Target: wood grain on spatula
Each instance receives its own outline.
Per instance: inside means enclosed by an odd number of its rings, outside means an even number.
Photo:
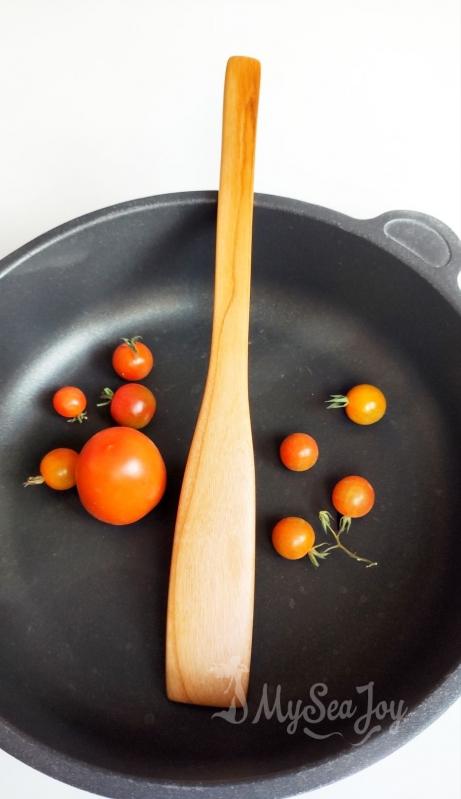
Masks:
[[[245,704],[250,670],[254,598],[255,530],[255,493],[254,460],[248,397],[248,339],[250,298],[254,160],[260,69],[259,61],[244,57],[233,57],[228,61],[225,81],[220,185],[218,204],[213,326],[209,368],[202,402],[184,475],[175,530],[170,577],[167,620],[166,674],[167,695],[172,701],[222,707]]]

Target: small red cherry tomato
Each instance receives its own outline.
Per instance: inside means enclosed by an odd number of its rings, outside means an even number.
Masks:
[[[52,403],[55,410],[58,414],[73,422],[75,421],[80,422],[86,420],[87,416],[85,411],[87,404],[87,400],[85,394],[79,388],[72,386],[66,386],[57,390],[53,396]]]
[[[136,383],[128,383],[120,387],[114,392],[109,388],[105,388],[101,395],[102,402],[98,403],[99,406],[110,404],[110,411],[114,421],[121,425],[139,429],[143,428],[150,422],[154,415],[156,410],[156,400],[154,395],[146,386]]]
[[[303,433],[293,433],[285,438],[280,445],[280,457],[282,462],[288,469],[299,472],[308,470],[317,462],[319,454],[318,445],[314,438],[307,434]]]
[[[374,505],[375,499],[375,492],[371,484],[364,477],[353,475],[345,477],[338,482],[335,486],[332,493],[332,503],[335,508],[341,515],[352,518],[356,518],[364,516],[369,513]]]
[[[134,336],[136,337],[122,339],[123,344],[119,344],[113,353],[112,360],[113,367],[116,373],[125,380],[135,381],[143,379],[149,374],[153,367],[154,363],[153,355],[148,346],[141,342],[141,336]]]

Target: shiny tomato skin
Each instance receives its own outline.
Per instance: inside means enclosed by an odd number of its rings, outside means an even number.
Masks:
[[[76,469],[76,464],[79,456],[77,452],[68,448],[57,448],[47,453],[41,460],[39,470],[42,477],[46,485],[55,490],[66,490],[72,488],[76,483],[76,479],[75,475]]]
[[[342,479],[335,485],[332,495],[332,503],[339,514],[353,518],[358,518],[364,516],[370,512],[374,505],[375,501],[375,492],[373,486],[365,478],[355,475],[350,475]]]
[[[281,442],[279,454],[282,462],[288,470],[297,471],[305,471],[313,467],[317,461],[319,456],[319,451],[317,443],[313,437],[305,433],[294,433],[289,435]]]
[[[281,557],[291,560],[296,560],[306,556],[313,547],[315,542],[315,533],[313,527],[306,521],[299,517],[285,517],[278,522],[273,529],[272,534],[272,541],[274,548]]]
[[[153,355],[149,347],[142,342],[136,341],[132,348],[128,343],[124,342],[117,346],[113,353],[112,362],[115,372],[124,379],[131,381],[135,381],[143,379],[149,374],[153,367],[154,363]]]
[[[85,444],[78,459],[76,472],[77,488],[81,502],[88,512],[101,521],[115,525],[123,525],[132,523],[142,518],[156,506],[163,496],[166,486],[166,468],[161,454],[156,446],[149,438],[139,431],[128,427],[110,427],[96,433]]]
[[[138,429],[145,427],[152,419],[156,410],[156,400],[154,395],[146,386],[135,383],[127,383],[116,390],[110,404],[110,412],[115,422],[120,425]]]
[[[349,390],[346,396],[348,401],[345,411],[350,420],[359,425],[368,425],[376,423],[385,415],[387,404],[385,396],[381,390],[377,387],[369,384],[361,384],[355,386]]]
[[[77,417],[84,412],[87,404],[86,396],[78,387],[70,386],[64,386],[56,391],[52,400],[53,406],[56,412],[60,415],[67,418],[72,418]]]

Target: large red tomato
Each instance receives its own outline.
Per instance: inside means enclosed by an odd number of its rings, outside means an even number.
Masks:
[[[80,500],[87,511],[101,521],[116,525],[130,524],[142,518],[156,506],[163,496],[166,485],[166,468],[162,457],[157,447],[146,435],[135,429],[126,427],[111,427],[98,432],[89,439],[81,451],[76,468],[76,482]]]

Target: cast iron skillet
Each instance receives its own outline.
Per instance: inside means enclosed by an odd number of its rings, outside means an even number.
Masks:
[[[169,703],[164,692],[164,630],[169,559],[179,486],[203,386],[209,345],[216,204],[216,193],[202,192],[148,198],[92,213],[42,236],[3,261],[0,287],[1,353],[0,743],[6,751],[56,778],[110,797],[169,797],[203,795],[219,799],[235,796],[284,797],[335,780],[383,757],[430,723],[458,696],[460,681],[460,567],[461,339],[460,242],[440,221],[414,212],[393,212],[365,222],[292,200],[256,195],[250,381],[257,478],[257,557],[254,647],[247,718],[234,725],[209,709]],[[101,387],[119,385],[110,366],[110,351],[121,336],[142,334],[156,352],[157,366],[148,381],[158,397],[158,412],[148,431],[164,453],[170,476],[166,498],[150,517],[127,529],[105,526],[85,514],[75,494],[22,487],[21,480],[36,470],[42,453],[57,445],[80,446],[88,436],[108,423],[108,412],[94,408]],[[276,518],[299,514],[315,522],[317,511],[329,507],[330,488],[339,475],[362,473],[376,486],[377,502],[371,516],[353,523],[349,544],[380,563],[370,571],[337,553],[315,571],[307,561],[289,562],[276,557],[269,533]],[[389,413],[379,424],[366,429],[352,425],[341,411],[325,411],[323,400],[359,382],[378,383],[389,399]],[[322,453],[317,468],[306,474],[291,474],[278,465],[277,447],[282,435],[300,429],[316,436]],[[78,384],[90,395],[90,421],[84,425],[69,425],[50,411],[50,394],[61,384]],[[309,717],[290,727],[283,720],[289,700],[312,706]],[[262,696],[272,705],[279,691],[279,715],[255,721]],[[408,712],[399,725],[377,718],[400,703]],[[335,699],[345,702],[341,719],[334,704],[322,722],[322,708]],[[373,683],[373,717],[364,719]]]

